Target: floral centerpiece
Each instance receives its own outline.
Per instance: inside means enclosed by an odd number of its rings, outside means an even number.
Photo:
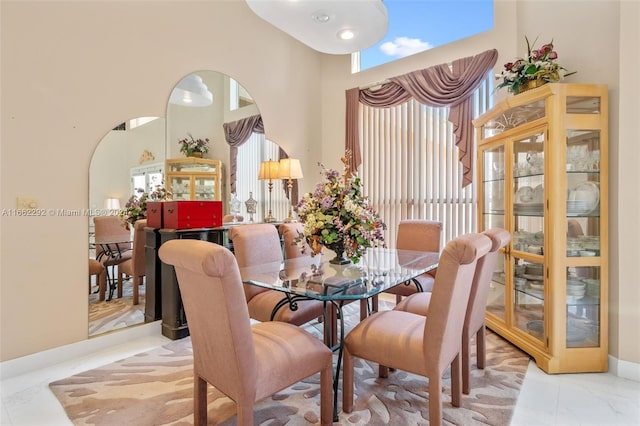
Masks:
[[[126,229],[130,229],[137,220],[147,218],[147,201],[161,201],[171,199],[171,194],[162,186],[158,185],[153,192],[148,193],[141,189],[136,190],[139,195],[133,194],[126,203],[124,209],[119,212],[119,217]]]
[[[367,198],[363,196],[361,180],[349,171],[350,151],[347,151],[342,160],[345,168],[341,176],[338,171],[325,168],[323,164],[319,163],[325,180],[317,185],[314,192],[305,194],[295,207],[298,217],[304,225],[303,233],[295,240],[302,249],[306,240],[314,254],[319,254],[323,245],[336,252],[337,256],[330,262],[335,263],[358,262],[368,247],[384,246],[384,238],[382,233],[386,226],[375,211],[369,204]]]
[[[569,72],[555,61],[558,57],[557,53],[554,49],[553,40],[549,43],[544,45],[539,49],[535,49],[529,42],[526,36],[527,50],[528,53],[526,58],[518,58],[515,62],[510,62],[504,65],[504,70],[495,78],[503,81],[495,87],[496,89],[507,87],[508,91],[517,94],[532,87],[536,87],[549,82],[555,82],[561,80],[565,77],[577,73],[575,72]]]
[[[198,153],[200,157],[201,155],[209,151],[209,139],[205,138],[204,140],[200,138],[196,139],[190,134],[188,134],[188,137],[180,140],[177,142],[181,145],[180,152],[183,153],[186,157],[193,156]]]

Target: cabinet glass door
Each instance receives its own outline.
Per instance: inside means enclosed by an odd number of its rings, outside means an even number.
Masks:
[[[567,130],[566,138],[566,183],[567,193],[566,206],[567,228],[567,244],[566,251],[568,267],[565,291],[566,311],[566,347],[596,347],[600,345],[600,269],[597,263],[600,255],[600,131]]]
[[[484,150],[482,158],[483,164],[483,204],[482,208],[483,214],[483,222],[482,226],[484,230],[496,227],[505,228],[505,146],[498,147]],[[500,257],[497,264],[490,287],[487,305],[487,310],[503,320],[506,319],[505,297],[506,293],[505,288],[505,266],[504,257]]]
[[[195,177],[195,200],[216,200],[215,187],[215,179],[206,177]]]
[[[542,129],[515,140],[513,144],[513,180],[512,184],[513,204],[513,242],[512,246],[513,264],[513,326],[543,342],[545,334],[544,326],[544,303],[547,290],[544,261],[545,245],[544,235],[545,223],[545,203],[544,172],[545,168],[544,147],[546,131]]]
[[[172,200],[190,200],[191,196],[191,179],[188,177],[170,177],[170,190],[172,194]]]

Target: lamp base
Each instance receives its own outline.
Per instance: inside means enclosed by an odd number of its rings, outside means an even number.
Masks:
[[[273,216],[269,215],[266,217],[265,217],[263,221],[266,223],[269,223],[276,222],[276,220]]]

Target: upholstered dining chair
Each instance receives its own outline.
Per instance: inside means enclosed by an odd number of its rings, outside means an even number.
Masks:
[[[450,240],[442,251],[438,265],[438,271],[431,296],[432,302],[428,317],[398,310],[376,312],[362,321],[346,336],[344,343],[343,386],[343,410],[349,414],[353,408],[354,386],[354,357],[362,358],[379,364],[379,375],[386,378],[389,367],[428,377],[429,403],[429,421],[431,425],[440,425],[442,421],[442,374],[451,365],[451,383],[452,405],[459,408],[461,401],[461,340],[466,308],[476,267],[477,260],[488,252],[491,246],[491,240],[482,234],[470,233]]]
[[[478,369],[484,369],[486,364],[486,353],[485,336],[486,332],[485,321],[485,312],[490,285],[499,254],[499,250],[505,247],[511,239],[509,232],[500,228],[492,228],[482,233],[490,238],[492,244],[489,252],[478,260],[469,299],[467,306],[462,335],[462,390],[465,395],[470,393],[471,340],[474,335],[476,339],[476,361]],[[402,300],[394,309],[428,316],[431,293],[417,293]]]
[[[283,261],[283,254],[280,239],[277,228],[271,224],[247,224],[240,226],[232,227],[229,231],[229,238],[232,242],[238,266],[242,268],[266,263]],[[277,291],[246,284],[244,288],[250,317],[259,321],[270,321],[274,307],[284,298],[284,293]],[[292,311],[288,305],[279,308],[273,320],[286,322],[296,325],[302,325],[316,318],[322,317],[324,313],[324,307],[322,301],[312,300],[297,301],[297,309]]]
[[[139,304],[139,288],[143,283],[146,272],[146,258],[145,254],[146,236],[145,228],[147,225],[147,219],[141,219],[134,222],[133,245],[132,254],[131,258],[119,264],[118,269],[118,297],[122,297],[123,289],[123,276],[128,276],[132,278],[133,299],[132,304],[135,305]]]
[[[93,258],[89,258],[89,264],[88,262],[89,270],[89,293],[91,293],[91,288],[92,276],[96,276],[96,285],[102,290],[102,294],[104,297],[104,290],[106,286],[106,279],[105,268],[102,263]]]
[[[396,239],[396,248],[400,250],[406,250],[440,252],[440,245],[442,229],[442,222],[429,220],[415,219],[404,219],[399,222]],[[404,296],[407,296],[418,292],[417,282],[420,286],[421,291],[430,292],[433,286],[437,268],[415,278],[415,281],[409,281],[386,290],[384,293],[395,294],[396,298],[396,304],[400,302]],[[372,311],[378,311],[378,295],[372,298]]]
[[[97,216],[93,218],[94,222],[94,233],[96,244],[96,258],[104,265],[106,273],[107,283],[110,288],[110,297],[112,287],[115,283],[116,277],[115,269],[118,265],[132,257],[131,243],[118,244],[118,248],[117,252],[117,256],[107,256],[102,247],[98,242],[108,240],[114,241],[118,240],[123,241],[128,241],[132,238],[130,231],[124,227],[122,221],[116,216]],[[104,300],[104,289],[101,289],[100,300]],[[111,267],[111,273],[108,272]]]
[[[285,258],[290,259],[305,256],[310,256],[312,253],[311,249],[305,240],[301,247],[296,244],[295,239],[303,233],[304,225],[299,222],[292,222],[290,223],[284,223],[279,225],[278,230],[282,237],[284,253]]]
[[[237,424],[243,426],[253,426],[253,408],[255,403],[320,371],[320,416],[322,425],[332,425],[333,414],[332,399],[332,351],[313,335],[294,325],[273,321],[251,325],[237,262],[232,253],[226,248],[206,241],[186,240],[170,240],[160,247],[159,254],[162,261],[174,266],[192,340],[194,363],[194,424],[207,425],[207,382],[236,402],[237,409]]]

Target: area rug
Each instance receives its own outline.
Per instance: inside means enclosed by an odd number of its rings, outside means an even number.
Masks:
[[[144,323],[145,297],[145,285],[139,286],[139,304],[133,305],[133,298],[131,280],[127,280],[123,286],[123,298],[117,298],[115,292],[113,298],[108,301],[99,301],[98,294],[89,294],[89,336],[93,336],[104,333]]]
[[[51,383],[50,388],[59,400],[75,425],[193,425],[193,403],[192,350],[190,338],[187,337],[123,360]],[[489,330],[487,336],[487,368],[478,371],[473,362],[471,395],[463,395],[462,407],[456,408],[451,405],[449,375],[447,370],[443,384],[444,424],[467,425],[508,425],[511,418],[526,371],[529,360],[528,356]],[[355,396],[354,412],[347,414],[340,411],[339,425],[428,425],[428,383],[426,378],[401,371],[392,371],[387,379],[377,378],[377,365],[356,359]],[[315,375],[255,405],[255,424],[282,425],[319,424],[319,375]],[[235,403],[209,385],[208,406],[210,424],[235,425]],[[305,327],[315,333],[322,328],[320,324]],[[339,393],[338,408],[342,405]]]

